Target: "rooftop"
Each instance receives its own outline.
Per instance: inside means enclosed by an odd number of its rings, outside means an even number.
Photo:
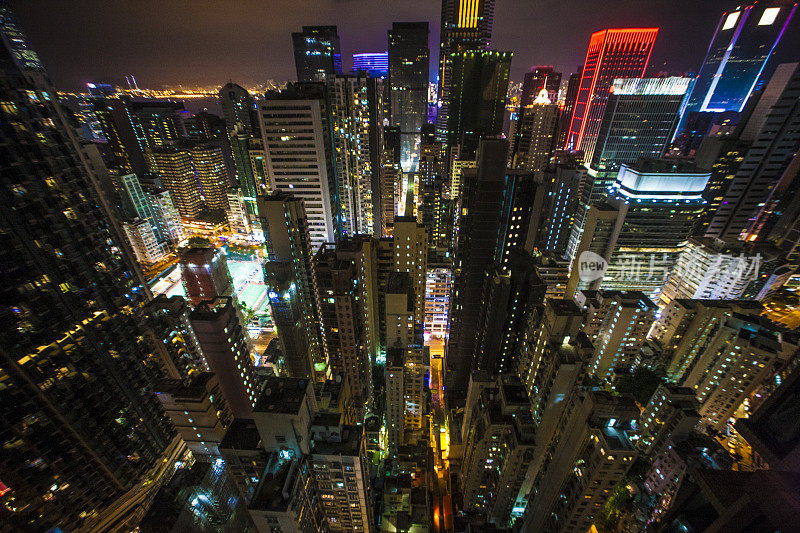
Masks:
[[[176,399],[180,399],[201,400],[207,393],[206,385],[211,379],[215,378],[215,374],[211,372],[204,372],[194,376],[192,380],[188,382],[178,379],[164,379],[159,381],[155,387],[155,392],[169,394]]]
[[[360,425],[342,425],[340,432],[330,433],[331,437],[326,440],[315,439],[313,443],[312,454],[355,456],[359,455],[363,438],[363,427]]]
[[[261,439],[254,421],[249,419],[243,419],[236,418],[232,422],[219,445],[219,449],[248,450],[257,450],[261,448]]]
[[[571,299],[551,299],[553,298],[547,300],[546,305],[552,308],[557,315],[579,316],[583,314],[583,313],[579,306]]]
[[[296,479],[297,475],[298,460],[294,459],[289,461],[281,459],[278,453],[274,452],[269,455],[266,469],[249,504],[250,509],[262,511],[284,512],[288,509],[290,502],[290,496],[294,490],[290,482],[285,493],[283,489],[290,474]]]
[[[254,412],[266,412],[286,414],[297,414],[307,393],[307,389],[309,384],[309,380],[305,378],[272,377],[266,380],[263,390],[257,401]]]

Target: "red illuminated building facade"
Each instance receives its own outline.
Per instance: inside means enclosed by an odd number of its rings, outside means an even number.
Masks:
[[[225,256],[222,252],[213,247],[194,247],[181,251],[180,256],[180,267],[186,296],[194,306],[205,300],[211,300],[218,297],[233,296],[233,284],[229,273]]]
[[[590,161],[599,130],[611,85],[616,78],[640,78],[644,75],[659,28],[628,28],[626,29],[608,29],[595,32],[591,37],[585,61],[580,85],[574,109],[566,147],[571,150],[583,150],[585,161]]]

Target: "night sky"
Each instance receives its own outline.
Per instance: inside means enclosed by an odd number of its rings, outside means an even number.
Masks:
[[[121,83],[124,74],[134,73],[141,87],[156,88],[169,84],[219,85],[230,79],[244,84],[295,79],[290,33],[306,25],[336,24],[339,30],[345,69],[350,68],[352,52],[386,50],[386,32],[393,21],[430,21],[431,27],[432,80],[438,51],[440,0],[324,0],[303,2],[296,0],[119,0],[17,0],[12,2],[31,42],[40,55],[57,88],[70,90],[80,88],[88,81]],[[582,63],[591,32],[607,27],[656,26],[661,28],[650,65],[651,74],[663,69],[676,74],[699,68],[721,12],[737,5],[736,1],[697,0],[496,0],[492,49],[513,51],[512,80],[519,81],[532,64],[554,65],[566,75]],[[794,20],[778,56],[790,56],[800,45],[798,21]]]

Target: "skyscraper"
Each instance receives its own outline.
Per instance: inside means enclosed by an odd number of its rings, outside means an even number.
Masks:
[[[437,116],[437,135],[440,141],[444,142],[448,121],[451,85],[453,77],[451,70],[451,53],[455,52],[473,50],[479,51],[487,49],[490,44],[492,31],[494,8],[494,0],[442,0],[438,78],[438,98],[440,106]]]
[[[690,164],[681,164],[665,160],[644,160],[634,165],[622,165],[610,194],[613,199],[628,203],[627,210],[606,275],[602,283],[603,288],[622,290],[641,290],[653,299],[661,291],[669,272],[674,265],[690,234],[696,217],[703,211],[704,203],[701,194],[708,180],[709,173],[698,169]]]
[[[290,376],[301,378],[312,378],[318,372],[324,375],[328,364],[325,355],[325,347],[321,345],[314,273],[312,267],[313,251],[304,201],[300,198],[280,191],[268,196],[258,196],[257,201],[258,211],[265,238],[266,261],[263,266],[272,315],[283,351],[286,366]]]
[[[483,51],[451,52],[450,65],[452,78],[451,82],[445,138],[447,147],[450,148],[465,142],[465,134],[470,133],[478,135],[496,135],[502,133],[502,128],[508,89],[510,67],[513,54],[509,52],[487,50]]]
[[[379,189],[380,193],[380,236],[391,236],[393,229],[397,205],[396,197],[402,177],[401,158],[401,136],[399,128],[386,126],[383,130],[383,142],[380,160],[381,165]]]
[[[202,201],[196,175],[192,163],[190,153],[186,150],[173,147],[167,147],[153,151],[152,158],[153,169],[160,176],[164,185],[170,191],[181,217],[188,218],[195,218],[200,213]]]
[[[531,70],[524,75],[522,89],[522,93],[520,97],[520,108],[532,104],[540,95],[540,93],[543,89],[547,91],[547,96],[551,103],[556,104],[558,100],[562,74],[554,71],[553,67],[549,66],[531,67]]]
[[[471,359],[474,353],[475,333],[478,327],[484,279],[495,258],[498,236],[501,225],[506,184],[506,160],[509,143],[504,139],[484,139],[479,143],[477,169],[464,171],[459,235],[454,263],[454,284],[451,311],[450,335],[447,351],[447,391],[466,392]]]
[[[247,90],[235,83],[229,82],[221,87],[218,93],[218,98],[223,114],[227,130],[232,131],[237,124],[241,124],[247,133],[253,133],[257,129],[257,124],[253,122],[255,109],[253,98]]]
[[[212,246],[198,247],[193,246],[181,250],[179,262],[181,271],[181,278],[186,296],[193,305],[197,305],[204,300],[212,300],[219,297],[230,297],[234,295],[233,282],[228,268],[225,254]]]
[[[418,218],[428,229],[429,242],[432,247],[448,248],[451,244],[449,238],[451,234],[449,228],[452,224],[452,212],[450,208],[449,184],[444,171],[442,144],[435,139],[435,128],[433,124],[426,124],[423,129],[418,170]]]
[[[379,168],[375,161],[380,150],[376,145],[382,141],[378,129],[383,126],[383,80],[369,77],[363,72],[357,74],[330,76],[327,82],[333,120],[332,124],[340,211],[340,222],[342,234],[374,234],[376,217],[374,211],[373,185],[379,180],[374,174]]]
[[[419,154],[420,130],[427,119],[427,108],[430,52],[428,43],[429,29],[427,22],[399,23],[395,22],[388,34],[389,79],[390,89],[391,124],[400,128],[401,140],[401,166],[407,171],[415,167]]]
[[[570,74],[567,84],[564,101],[564,105],[559,122],[559,129],[556,147],[561,150],[565,147],[571,123],[575,105],[580,87],[582,78],[582,65],[577,72]]]
[[[517,502],[520,490],[532,465],[530,459],[535,443],[535,425],[531,416],[530,402],[523,386],[514,375],[499,378],[494,386],[484,387],[473,410],[472,423],[465,438],[465,454],[461,472],[464,498],[464,511],[481,520],[486,520],[501,526],[507,525],[511,518],[511,512]]]
[[[96,182],[36,53],[30,48],[10,9],[3,3],[0,7],[0,97],[6,106],[0,116],[0,145],[13,148],[0,159],[0,244],[0,254],[3,274],[0,367],[0,416],[8,445],[1,454],[4,505],[3,522],[11,530],[76,529],[89,524],[126,493],[147,495],[142,483],[154,464],[159,463],[175,435],[150,388],[161,374],[151,340],[137,322],[136,311],[147,290],[118,227],[96,189]]]
[[[349,250],[339,251],[331,246],[323,245],[315,256],[313,265],[317,291],[316,300],[319,311],[323,342],[325,342],[331,368],[331,375],[349,384],[354,400],[355,419],[363,422],[366,405],[371,401],[371,364],[369,347],[365,339],[366,326],[364,322],[366,313],[362,306],[362,286],[363,280],[360,275],[358,262]]]
[[[601,379],[610,378],[616,368],[629,369],[636,366],[638,354],[652,323],[657,308],[653,302],[642,293],[637,291],[607,293],[607,310],[600,324],[598,334],[594,341],[596,351],[588,369],[589,373]]]
[[[678,120],[679,109],[691,80],[687,78],[672,77],[670,78],[631,78],[614,80],[598,133],[597,141],[591,161],[587,161],[595,169],[616,170],[621,163],[634,164],[640,157],[657,159],[662,156],[671,139]]]
[[[541,88],[537,97],[528,104],[520,107],[514,142],[513,166],[517,169],[531,171],[543,171],[547,169],[555,146],[560,109],[558,105],[550,100],[547,89]]]
[[[191,160],[199,183],[206,208],[227,211],[228,207],[227,191],[230,186],[222,148],[211,143],[205,143],[193,147],[190,151]]]
[[[221,390],[234,416],[242,418],[250,418],[259,393],[258,385],[250,354],[250,341],[246,328],[235,305],[235,300],[231,297],[218,297],[213,299],[203,300],[189,315],[189,320],[210,370],[216,375]]]
[[[324,84],[292,84],[285,91],[267,93],[264,100],[259,103],[259,115],[265,152],[266,168],[271,190],[289,193],[304,200],[307,222],[313,248],[318,248],[323,242],[333,242],[339,233],[339,201],[334,162],[331,113]]]
[[[789,165],[790,159],[800,147],[800,129],[797,125],[800,121],[800,67],[796,66],[793,74],[776,103],[769,112],[761,129],[746,154],[728,188],[723,201],[711,220],[705,236],[723,238],[739,238],[741,232],[745,230],[749,219],[758,214],[758,209],[768,197],[772,188],[776,186]]]
[[[629,28],[627,29],[608,29],[599,31],[592,34],[582,72],[582,76],[566,144],[567,149],[584,151],[584,160],[591,161],[597,137],[609,94],[609,90],[615,78],[636,78],[644,75],[659,28]]]
[[[722,14],[682,116],[682,125],[690,112],[715,112],[732,111],[741,112],[754,89],[768,60],[784,33],[797,8],[797,3],[792,0],[774,0],[743,5]]]
[[[292,38],[294,49],[294,56],[298,82],[306,82],[325,81],[328,76],[342,73],[340,42],[336,26],[303,26],[302,32],[292,32]]]
[[[546,462],[537,473],[524,515],[523,531],[546,531],[556,533],[588,530],[597,518],[612,494],[613,489],[623,478],[638,455],[631,440],[636,431],[636,422],[641,413],[633,398],[613,395],[605,391],[593,390],[579,398],[574,391],[561,401],[566,403],[557,431],[542,436],[547,442]]]

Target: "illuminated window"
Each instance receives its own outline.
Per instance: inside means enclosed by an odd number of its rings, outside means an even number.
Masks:
[[[729,14],[726,18],[722,29],[727,30],[733,28],[736,24],[740,13],[738,11]]]
[[[771,25],[775,20],[777,16],[780,11],[779,7],[766,8],[758,24],[759,25]]]

